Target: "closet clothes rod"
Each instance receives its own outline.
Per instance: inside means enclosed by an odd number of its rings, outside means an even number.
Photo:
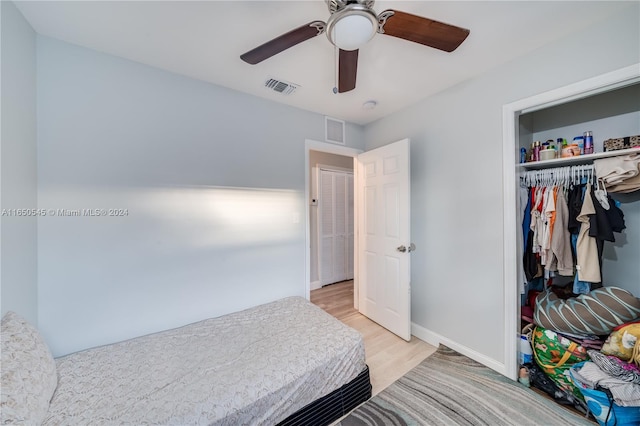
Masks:
[[[585,182],[592,183],[594,179],[594,164],[587,164],[585,165],[578,165],[561,167],[544,169],[532,170],[524,172],[520,175],[520,183],[522,187],[545,186],[560,186],[577,185]]]

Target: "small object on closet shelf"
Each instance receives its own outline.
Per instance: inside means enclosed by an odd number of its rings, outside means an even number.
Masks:
[[[580,154],[580,149],[577,144],[572,144],[564,147],[561,152],[561,157],[564,158],[572,157],[581,155]]]
[[[584,153],[584,137],[582,136],[577,136],[573,138],[573,144],[577,145],[579,149],[579,155],[583,155]]]
[[[525,163],[526,161],[526,148],[522,147],[521,149],[520,147],[520,163]]]
[[[549,148],[540,151],[540,160],[547,160],[554,159],[556,156],[556,151],[553,149]]]
[[[594,153],[593,136],[592,131],[586,131],[583,136],[584,138],[584,154],[590,154]]]
[[[625,149],[630,148],[636,146],[640,146],[640,135],[633,136],[618,138],[614,138],[603,141],[603,152]]]
[[[540,161],[541,142],[539,141],[535,141],[532,146],[532,161]]]

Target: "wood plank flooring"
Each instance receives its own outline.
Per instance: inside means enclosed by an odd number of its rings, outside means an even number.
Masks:
[[[346,281],[311,291],[311,302],[315,304],[346,324],[359,331],[364,337],[366,361],[369,367],[372,386],[372,394],[375,395],[405,374],[423,360],[435,352],[437,348],[412,336],[411,342],[407,342],[382,327],[361,314],[353,308],[353,281]],[[532,387],[533,391],[551,400],[547,394]],[[568,410],[577,414],[581,414],[570,407],[562,406]],[[592,417],[588,418],[596,424]]]
[[[405,341],[359,313],[353,306],[353,280],[331,285],[311,291],[311,302],[315,304],[346,324],[359,331],[364,337],[366,361],[370,371],[373,395],[378,393],[410,370],[434,352],[437,348],[412,336],[411,342]]]

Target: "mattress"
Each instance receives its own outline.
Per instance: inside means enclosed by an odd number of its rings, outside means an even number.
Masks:
[[[273,425],[285,419],[305,406],[350,382],[366,369],[362,335],[302,298],[292,297],[220,317],[206,320],[178,328],[72,354],[56,360],[59,381],[44,424],[160,424]]]

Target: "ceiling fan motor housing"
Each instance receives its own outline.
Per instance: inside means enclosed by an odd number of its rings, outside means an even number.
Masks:
[[[371,9],[376,1],[374,0],[325,0],[328,6],[330,14],[332,14],[340,10],[344,9],[347,5],[352,4],[359,4]]]
[[[340,9],[332,13],[327,22],[326,33],[330,42],[337,47],[343,50],[350,51],[357,50],[370,40],[375,35],[378,30],[378,18],[375,13],[369,6],[363,3],[373,3],[373,1],[364,2],[360,1],[346,3],[336,0],[326,0],[333,3],[342,5]]]

